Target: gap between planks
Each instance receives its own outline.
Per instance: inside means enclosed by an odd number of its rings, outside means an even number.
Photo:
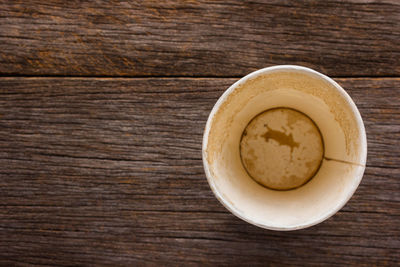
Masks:
[[[73,76],[65,75],[28,75],[10,74],[4,75],[0,74],[0,79],[3,78],[39,78],[48,79],[52,78],[81,79],[148,79],[154,78],[159,79],[212,79],[239,79],[251,73],[251,72],[247,73],[242,76],[213,76],[207,75],[203,76],[201,75],[197,76],[183,75],[169,75],[165,76],[157,75],[151,75],[147,76],[139,75],[134,76],[124,75],[115,76],[111,75],[83,75],[79,76],[71,75]],[[395,75],[383,76],[337,76],[330,76],[326,74],[321,73],[333,79],[400,79],[400,76]]]

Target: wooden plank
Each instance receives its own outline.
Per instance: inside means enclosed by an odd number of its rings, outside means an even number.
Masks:
[[[1,78],[0,86],[0,265],[29,265],[33,264],[64,265],[142,265],[146,264],[195,265],[296,265],[319,266],[324,265],[393,266],[400,261],[400,179],[400,150],[400,105],[399,78],[371,79],[336,79],[353,98],[360,109],[366,125],[369,146],[368,165],[364,178],[354,197],[340,212],[326,222],[311,228],[293,232],[277,232],[260,229],[248,224],[233,216],[217,202],[207,184],[201,161],[201,146],[202,134],[208,114],[218,97],[235,79],[193,78],[137,78],[133,79],[79,78]]]
[[[332,76],[400,76],[400,2],[391,0],[377,2],[368,0],[352,1],[267,1],[241,1],[237,0],[221,1],[68,1],[4,1],[0,2],[0,73],[5,75],[128,76],[197,76],[220,77],[242,76],[256,69],[277,64],[296,64],[308,66]]]

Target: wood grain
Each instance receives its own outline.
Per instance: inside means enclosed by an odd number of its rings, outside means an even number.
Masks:
[[[218,97],[235,79],[193,78],[137,78],[133,79],[81,78],[14,78],[0,78],[0,264],[5,265],[161,265],[267,265],[348,266],[395,266],[400,260],[400,150],[400,78],[360,79],[336,79],[353,98],[360,109],[367,129],[369,151],[367,169],[361,185],[349,203],[337,214],[327,221],[312,228],[293,232],[278,232],[263,230],[248,224],[233,216],[217,202],[207,184],[201,161],[201,146],[202,134],[208,114]]]
[[[0,75],[14,75],[109,76],[180,76],[239,77],[259,68],[279,64],[296,64],[308,66],[332,76],[352,77],[363,76],[400,76],[400,2],[392,0],[374,1],[365,0],[341,1],[241,1],[237,0],[221,1],[76,1],[14,1],[0,0]]]

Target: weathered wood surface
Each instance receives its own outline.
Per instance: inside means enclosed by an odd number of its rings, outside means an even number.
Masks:
[[[224,77],[242,76],[256,69],[275,64],[298,64],[308,66],[332,76],[352,77],[361,76],[400,76],[400,1],[393,0],[375,1],[364,0],[342,1],[244,1],[237,0],[221,1],[51,1],[16,1],[0,0],[0,73],[9,75],[118,76],[201,76]]]
[[[326,222],[308,229],[292,232],[277,232],[260,229],[248,224],[233,216],[218,203],[208,186],[203,170],[201,158],[202,133],[209,111],[222,92],[237,79],[191,78],[137,78],[133,79],[81,78],[0,78],[0,265],[29,265],[33,264],[64,265],[182,265],[294,265],[321,266],[325,264],[335,266],[395,266],[400,260],[400,97],[399,78],[380,78],[336,79],[355,100],[365,121],[368,137],[368,166],[361,185],[349,203],[337,214]]]
[[[0,1],[0,130],[0,265],[185,265],[334,265],[395,266],[400,260],[400,79],[400,3],[392,0],[374,1],[363,0],[341,1],[117,1]],[[332,76],[353,78],[336,79],[353,97],[363,116],[368,134],[368,164],[363,181],[351,201],[334,217],[312,228],[293,232],[276,232],[259,229],[234,217],[218,203],[207,184],[201,162],[201,139],[208,113],[219,96],[236,78],[256,69],[275,64],[298,64],[308,66]],[[87,76],[86,78],[56,77],[27,78],[5,76]],[[92,76],[106,76],[111,78],[96,78]]]

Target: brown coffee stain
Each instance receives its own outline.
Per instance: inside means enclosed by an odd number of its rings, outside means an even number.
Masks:
[[[352,162],[344,160],[342,160],[331,158],[324,156],[323,159],[327,161],[333,161],[342,163],[347,164],[359,166],[361,167],[365,167],[365,165],[363,164]]]
[[[268,125],[263,125],[269,130],[264,134],[262,136],[265,140],[267,143],[271,138],[279,143],[279,145],[285,145],[290,147],[292,153],[295,147],[299,147],[299,143],[294,141],[293,137],[291,133],[288,135],[283,132],[271,129]]]

